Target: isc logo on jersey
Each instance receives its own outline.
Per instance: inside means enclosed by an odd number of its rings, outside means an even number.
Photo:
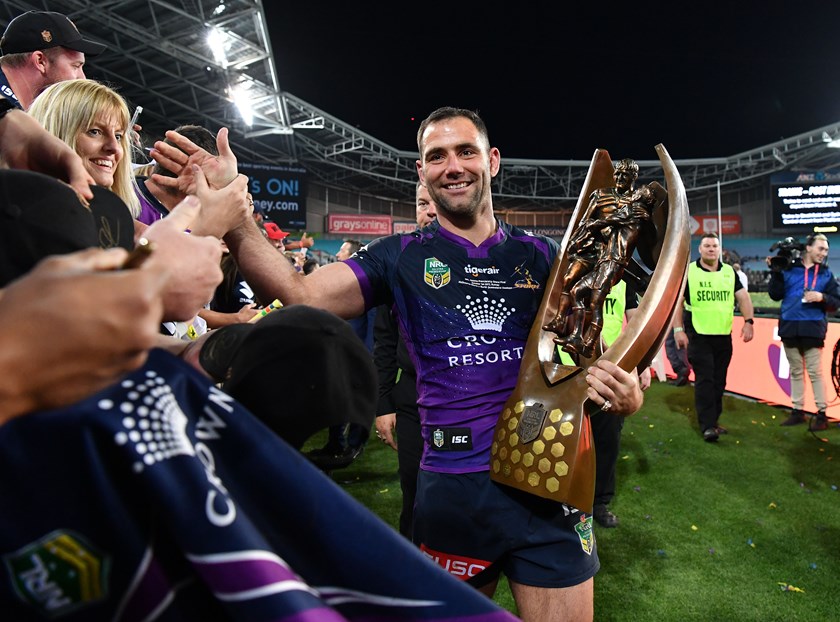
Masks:
[[[471,430],[467,427],[453,427],[451,428],[436,428],[432,433],[432,448],[441,451],[463,451],[472,449]]]
[[[424,273],[424,281],[433,288],[438,289],[448,284],[451,279],[451,271],[449,266],[435,258],[430,258],[425,260]]]

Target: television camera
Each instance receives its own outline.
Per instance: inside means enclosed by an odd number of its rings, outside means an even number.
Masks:
[[[770,251],[777,251],[776,255],[770,258],[770,270],[774,272],[780,272],[789,269],[794,261],[798,260],[805,249],[805,245],[792,237],[787,237],[775,243],[770,247]]]

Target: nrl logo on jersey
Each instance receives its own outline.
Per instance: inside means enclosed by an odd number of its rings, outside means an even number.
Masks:
[[[107,588],[110,563],[110,558],[102,554],[80,535],[69,530],[57,530],[3,558],[18,597],[29,604],[43,617],[51,618],[66,614],[79,608],[107,598]]]
[[[435,258],[430,258],[425,260],[424,273],[424,282],[435,289],[439,289],[449,283],[451,279],[451,271],[449,266]]]
[[[591,555],[594,549],[594,537],[592,529],[592,517],[590,516],[582,515],[579,522],[575,526],[574,528],[578,535],[582,551],[588,555]]]

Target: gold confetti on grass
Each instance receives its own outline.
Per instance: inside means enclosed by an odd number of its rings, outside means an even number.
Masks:
[[[784,582],[778,582],[779,587],[783,591],[792,592],[805,593],[805,590],[795,586],[788,584]]]

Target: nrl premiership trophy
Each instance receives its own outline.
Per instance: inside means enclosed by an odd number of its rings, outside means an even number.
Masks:
[[[633,188],[639,169],[633,160],[622,160],[614,167],[607,151],[597,149],[549,277],[542,302],[528,337],[516,386],[499,417],[491,447],[490,474],[493,481],[591,512],[594,498],[595,457],[589,420],[585,369],[601,357],[627,370],[648,366],[664,342],[675,307],[680,304],[690,253],[689,213],[684,188],[676,167],[662,144],[655,146],[663,169],[668,191],[656,182]],[[603,352],[601,334],[603,301],[613,285],[623,278],[633,280],[645,290],[638,309],[614,343]],[[573,357],[574,365],[564,365],[556,355],[557,346]],[[633,259],[636,252],[645,267]]]

